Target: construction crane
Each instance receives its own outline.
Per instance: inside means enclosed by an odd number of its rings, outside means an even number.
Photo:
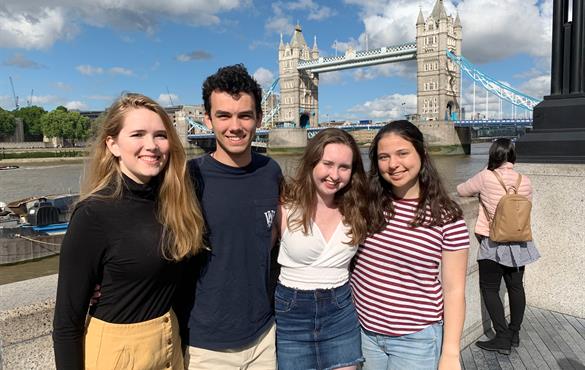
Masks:
[[[34,93],[34,89],[31,89],[30,99],[28,100],[27,101],[27,106],[30,107],[33,105],[33,99]]]
[[[13,81],[11,76],[9,76],[9,78],[12,90],[15,106],[16,110],[20,109],[19,108],[18,100],[18,96],[15,93],[15,91]]]
[[[171,107],[173,107],[174,106],[171,95],[169,91],[168,86],[166,87],[167,93],[167,95],[170,102]]]

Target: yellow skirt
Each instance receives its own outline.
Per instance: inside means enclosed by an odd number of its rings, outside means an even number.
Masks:
[[[85,338],[85,370],[105,370],[114,369],[137,370],[160,369],[183,369],[184,365],[177,318],[172,310],[162,316],[148,321],[131,324],[115,324],[106,322],[89,316]]]

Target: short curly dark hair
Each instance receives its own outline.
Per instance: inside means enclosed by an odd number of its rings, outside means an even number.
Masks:
[[[211,95],[213,91],[225,92],[231,95],[236,95],[242,93],[248,93],[254,98],[257,117],[261,117],[262,111],[261,103],[262,97],[262,89],[255,79],[249,74],[246,68],[243,64],[234,64],[236,65],[227,66],[219,68],[217,72],[206,79],[202,87],[202,94],[205,111],[209,116],[211,113]]]

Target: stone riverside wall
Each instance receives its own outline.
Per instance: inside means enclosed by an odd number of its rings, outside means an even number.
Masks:
[[[515,169],[530,178],[534,189],[532,219],[533,237],[541,255],[541,259],[526,268],[526,296],[528,304],[541,308],[579,317],[585,319],[585,276],[584,272],[585,260],[585,164],[551,164],[517,163]]]
[[[0,142],[0,148],[7,149],[21,149],[42,148],[42,149],[49,148],[53,148],[53,145],[49,143],[43,142]]]
[[[57,275],[53,275],[0,286],[0,370],[18,370],[55,369],[51,335],[55,296],[57,280]]]
[[[552,170],[539,177],[537,171],[531,174],[522,166],[542,191],[536,193],[533,217],[533,226],[535,230],[535,239],[543,255],[543,259],[527,269],[525,277],[528,293],[528,304],[584,317],[583,308],[583,275],[577,273],[584,263],[583,256],[583,223],[585,219],[583,212],[583,190],[577,187],[583,182],[583,176],[577,176],[575,166],[567,169],[574,182],[573,195],[565,197],[573,200],[556,206],[570,206],[572,214],[565,212],[564,216],[559,216],[559,211],[551,214],[549,207],[554,200],[546,187],[541,188],[546,182],[551,192],[560,192],[564,187],[562,178],[558,178]],[[0,286],[0,369],[54,369],[51,336],[54,299],[57,279],[56,275]],[[466,346],[478,338],[489,325],[489,318],[482,304],[479,288],[476,258],[478,246],[477,240],[472,235],[468,266],[468,271],[466,291],[466,317],[461,346]],[[471,233],[478,213],[478,201],[474,198],[456,198],[463,208],[466,221]],[[563,280],[563,275],[568,284],[555,286],[542,281],[549,280],[554,284],[558,279]],[[554,306],[559,297],[564,304]],[[556,234],[569,231],[568,236],[560,236]],[[545,181],[548,176],[553,176],[555,181]],[[550,291],[548,287],[557,288],[557,292]],[[567,251],[558,253],[559,248]],[[563,263],[554,267],[559,261]]]

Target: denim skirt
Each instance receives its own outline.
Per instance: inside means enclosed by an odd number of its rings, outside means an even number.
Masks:
[[[278,370],[324,370],[355,365],[363,362],[360,329],[356,311],[352,301],[351,290],[348,283],[340,287],[331,289],[301,290],[286,287],[278,283],[275,294],[275,304]]]

